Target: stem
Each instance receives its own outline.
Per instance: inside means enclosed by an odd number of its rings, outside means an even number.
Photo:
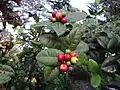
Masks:
[[[68,72],[66,72],[65,77],[65,84],[66,90],[68,90],[68,83],[69,85],[68,80]]]

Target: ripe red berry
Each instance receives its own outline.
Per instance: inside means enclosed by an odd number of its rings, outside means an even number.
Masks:
[[[76,52],[72,52],[71,55],[71,57],[77,57],[78,59],[78,54]]]
[[[69,54],[65,54],[65,61],[70,61],[71,57],[71,55]]]
[[[67,18],[62,18],[61,22],[64,24],[67,23],[68,19],[67,21]]]
[[[61,12],[57,12],[56,15],[57,20],[61,20],[63,17],[62,18],[62,13]]]
[[[59,68],[60,71],[62,72],[66,72],[70,69],[69,68],[67,64],[61,64]]]
[[[52,16],[55,17],[57,12],[55,10],[53,13],[52,11]]]
[[[65,59],[65,57],[63,53],[59,53],[57,56],[58,61],[63,62]]]

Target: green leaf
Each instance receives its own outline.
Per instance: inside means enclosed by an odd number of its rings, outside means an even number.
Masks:
[[[105,71],[105,72],[114,73],[117,71],[118,71],[117,63],[115,63],[119,60],[119,56],[109,56],[111,57],[106,58],[104,62],[102,63],[101,68],[101,69]]]
[[[88,44],[83,41],[80,41],[80,42],[76,48],[76,50],[81,50],[79,51],[85,52],[89,51],[89,47]]]
[[[92,78],[91,76],[91,83],[94,88],[95,88],[99,87],[101,83],[101,79],[100,75],[96,74],[91,74]]]
[[[36,23],[32,25],[31,24],[31,29],[35,30],[34,31],[34,34],[38,33],[36,32],[43,30],[41,28],[43,27],[39,24],[41,23]]]
[[[48,81],[54,80],[56,77],[57,79],[57,77],[60,73],[58,67],[45,67],[44,72],[44,78]]]
[[[107,46],[108,50],[111,49],[113,50],[113,48],[114,50],[117,43],[118,43],[118,39],[114,37],[115,38],[110,39]]]
[[[0,84],[4,84],[10,81],[11,79],[11,77],[6,75],[0,75]]]
[[[96,4],[98,5],[99,4],[101,0],[95,0]]]
[[[68,11],[66,18],[71,19],[73,21],[79,21],[85,19],[87,16],[88,15],[84,12],[71,12],[73,13],[69,12]]]
[[[14,75],[14,70],[9,66],[0,64],[0,84],[2,84],[6,83],[11,80],[11,76]]]
[[[79,29],[82,29],[82,26],[78,27],[78,26],[74,28],[73,28],[69,34],[67,35],[66,40],[67,38],[67,43],[65,43],[69,45],[69,47],[68,48],[72,50],[75,50],[76,48],[79,44],[81,40],[81,30]]]
[[[83,60],[88,60],[88,59],[87,55],[83,52],[80,52],[76,51],[78,54],[80,59]]]
[[[45,25],[50,26],[52,22],[49,20],[45,20],[47,21],[42,21],[38,24],[41,26],[47,26]]]
[[[58,42],[59,44],[59,41],[56,36],[52,34],[49,34],[45,33],[47,34],[42,34],[40,37],[40,41],[39,42],[44,45],[48,47],[54,47]]]
[[[95,60],[89,59],[88,66],[88,70],[93,73],[98,73],[99,71],[99,66]]]
[[[54,31],[56,32],[57,36],[60,36],[64,34],[67,30],[65,25],[60,22],[55,22],[57,23],[52,23],[51,25]]]
[[[40,37],[40,41],[39,42],[43,45],[47,47],[52,48],[59,49],[63,51],[67,49],[65,48],[68,48],[69,45],[67,45],[67,39],[66,41],[65,37],[62,37],[58,38],[55,34],[51,34],[47,33],[49,34],[45,33],[47,34],[42,34]]]
[[[98,58],[94,51],[89,51],[89,54],[92,59],[97,60],[98,60]]]
[[[115,49],[120,50],[120,41],[118,41],[115,46]]]
[[[26,86],[24,90],[30,90],[30,87]]]
[[[9,90],[16,90],[15,87],[16,86],[11,86],[11,89]],[[26,90],[26,89],[25,88],[25,90]]]
[[[20,54],[22,51],[21,47],[22,48],[23,48],[22,44],[16,44],[16,46],[15,44],[9,52],[8,55],[12,57],[14,57],[15,61],[17,59],[15,57],[18,55],[16,54]]]
[[[98,43],[104,48],[107,48],[107,45],[109,41],[109,38],[105,36],[101,36],[97,38]]]
[[[88,62],[88,58],[86,54],[80,51],[80,52],[76,50],[76,52],[77,52],[79,56],[78,61],[76,65],[79,66],[86,65]]]
[[[40,64],[41,66],[41,63],[45,65],[52,66],[57,66],[59,62],[58,62],[57,58],[57,54],[62,53],[64,53],[62,51],[55,49],[45,49],[47,50],[43,50],[39,53],[38,54],[36,57],[38,65]]]
[[[25,29],[21,28],[17,30],[17,34],[20,35],[21,35],[25,32],[22,31]]]
[[[42,43],[37,41],[33,41],[31,42],[33,46],[40,46],[41,44]]]
[[[14,71],[10,66],[6,65],[4,65],[0,64],[0,74],[10,75],[10,76],[14,75]]]

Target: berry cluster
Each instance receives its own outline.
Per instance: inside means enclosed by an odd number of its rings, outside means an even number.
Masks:
[[[73,64],[76,64],[78,60],[78,54],[77,53],[73,51],[72,53],[71,50],[67,49],[65,52],[65,54],[61,53],[60,52],[57,56],[58,60],[60,63],[59,70],[62,72],[67,72],[69,70],[69,66]]]
[[[50,18],[51,22],[58,22],[56,21],[63,23],[63,24],[67,23],[68,20],[67,19],[66,17],[65,19],[66,13],[65,11],[54,11],[53,13],[52,11],[52,16]]]

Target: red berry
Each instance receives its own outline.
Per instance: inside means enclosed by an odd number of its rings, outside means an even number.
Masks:
[[[66,59],[65,58],[63,53],[59,53],[57,57],[58,59],[58,61],[62,62]]]
[[[65,59],[66,61],[70,61],[71,57],[71,55],[69,54],[65,54]]]
[[[72,52],[71,55],[71,57],[77,57],[78,59],[78,54],[76,52]]]
[[[56,14],[56,18],[59,20],[63,19],[62,18],[62,13],[61,12],[57,12]]]
[[[70,69],[69,68],[67,64],[61,64],[59,68],[60,71],[62,72],[66,72]]]
[[[64,24],[67,23],[68,19],[67,21],[67,18],[62,18],[61,22]]]
[[[53,13],[52,11],[52,16],[55,17],[57,12],[55,10]]]

